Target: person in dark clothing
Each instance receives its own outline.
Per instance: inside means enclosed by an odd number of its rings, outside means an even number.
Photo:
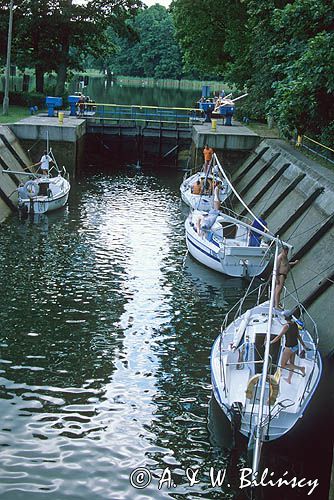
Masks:
[[[290,371],[287,379],[285,379],[290,385],[292,377],[294,371],[299,371],[305,377],[305,366],[299,366],[294,364],[295,360],[295,356],[298,351],[298,342],[300,342],[306,351],[307,349],[299,333],[297,324],[293,321],[292,316],[286,315],[285,318],[287,322],[283,327],[281,331],[269,344],[273,344],[281,339],[284,334],[285,336],[285,346],[282,357],[281,361],[281,365],[282,369],[286,368]]]

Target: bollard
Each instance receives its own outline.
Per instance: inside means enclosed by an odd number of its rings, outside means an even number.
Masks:
[[[302,145],[302,135],[298,135],[297,137],[297,141],[295,145],[295,147],[301,147]]]
[[[59,124],[63,124],[64,120],[64,113],[63,111],[59,111],[58,114],[58,120]]]
[[[211,126],[212,130],[212,131],[216,131],[217,129],[217,119],[211,119],[212,127]]]

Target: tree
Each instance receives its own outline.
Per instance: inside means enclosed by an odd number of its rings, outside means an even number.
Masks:
[[[19,64],[35,67],[37,86],[41,90],[43,86],[43,76],[46,71],[56,70],[57,75],[56,94],[61,95],[64,91],[64,87],[68,69],[81,69],[81,54],[91,54],[96,57],[108,54],[112,48],[105,34],[106,27],[112,25],[116,32],[123,32],[125,20],[134,15],[138,8],[142,5],[141,0],[88,0],[84,3],[78,4],[71,0],[16,0],[15,4],[14,25],[14,50]],[[0,0],[0,12],[6,10],[6,0]]]
[[[176,28],[176,37],[179,42],[184,55],[185,70],[192,72],[192,71],[199,72],[204,76],[223,76],[230,55],[225,50],[226,10],[227,12],[226,3],[221,0],[173,0],[171,4],[171,11]]]
[[[137,34],[137,38],[126,39],[118,37],[114,37],[113,41],[118,47],[115,55],[110,61],[112,65],[114,72],[133,76],[142,76],[158,78],[179,78],[182,73],[182,58],[181,53],[175,38],[175,29],[171,15],[163,6],[156,4],[149,8],[143,10],[138,13],[133,22],[129,23],[129,27],[133,32]]]
[[[314,0],[296,0],[291,4],[287,5],[282,9],[276,11],[273,20],[277,33],[276,41],[271,50],[274,65],[281,77],[273,82],[274,94],[269,103],[273,110],[275,118],[283,130],[297,129],[300,134],[307,132],[315,135],[327,142],[334,127],[334,76],[333,72],[334,62],[334,5],[329,9],[329,2]]]

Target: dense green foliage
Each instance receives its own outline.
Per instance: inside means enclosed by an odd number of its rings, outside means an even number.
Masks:
[[[69,69],[82,69],[82,62],[87,54],[91,54],[95,57],[106,55],[113,49],[105,35],[105,31],[108,26],[112,26],[115,31],[120,33],[126,30],[124,22],[129,16],[133,15],[141,4],[141,0],[89,0],[79,4],[71,0],[15,0],[13,39],[13,51],[12,60],[22,67],[30,66],[35,68],[36,74],[37,90],[43,91],[43,73],[53,70],[57,72],[57,78],[56,93],[62,95],[67,74]],[[0,12],[1,26],[8,18],[8,0],[0,0]],[[0,40],[0,48],[4,57],[4,41]],[[6,34],[7,29],[3,28]]]
[[[175,37],[175,29],[171,15],[168,12],[163,6],[156,4],[150,8],[140,11],[133,21],[129,22],[128,25],[132,32],[136,33],[136,37],[128,38],[122,38],[112,33],[110,34],[112,41],[117,47],[116,54],[109,59],[109,63],[115,73],[132,76],[138,76],[158,78],[180,78],[182,73],[182,57],[177,43]]]
[[[224,67],[229,56],[224,50],[225,36],[225,32],[223,18],[217,15],[217,4],[216,0],[184,0],[180,1],[172,2],[172,10],[177,30],[177,37],[181,44],[184,54],[185,70],[189,72],[200,72],[202,76],[213,77],[218,77],[223,75]]]
[[[55,71],[58,75],[56,93],[62,95],[66,77],[71,69],[83,70],[88,67],[95,67],[111,73],[154,78],[180,78],[185,75],[203,78],[219,78],[241,90],[247,89],[249,97],[238,105],[238,111],[250,118],[262,119],[271,114],[281,130],[287,135],[306,132],[331,145],[334,128],[334,0],[181,0],[172,0],[170,11],[158,4],[145,9],[139,0],[90,0],[78,3],[73,0],[15,0],[13,51],[12,60],[22,68],[35,67],[37,90],[42,92],[44,73]],[[0,0],[0,63],[5,58],[9,0]]]
[[[184,52],[186,65],[191,62],[201,68],[211,67],[227,81],[247,90],[250,95],[246,102],[242,104],[242,112],[253,118],[263,118],[269,114],[273,116],[283,132],[288,136],[296,131],[300,133],[308,132],[328,144],[333,140],[334,122],[334,31],[334,0],[231,0],[226,2],[207,0],[192,3],[188,0],[173,0],[172,9],[177,31],[177,37]],[[214,21],[211,15],[215,10]]]

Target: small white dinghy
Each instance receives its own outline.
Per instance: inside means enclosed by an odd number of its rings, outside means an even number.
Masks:
[[[263,273],[271,260],[273,250],[270,245],[275,239],[275,237],[254,228],[248,224],[228,215],[212,210],[208,213],[195,210],[188,217],[185,222],[186,240],[187,247],[191,255],[197,260],[208,267],[214,270],[233,277],[249,277],[258,276]],[[250,246],[251,236],[254,232],[262,236],[260,246]]]
[[[180,187],[181,197],[184,202],[189,206],[194,209],[205,211],[208,211],[214,207],[214,185],[217,181],[221,183],[218,197],[221,204],[231,195],[232,190],[228,183],[225,181],[223,176],[219,175],[219,171],[215,163],[210,173],[206,174],[203,172],[198,172],[189,176],[186,174]],[[199,192],[196,195],[196,187]]]
[[[299,335],[306,348],[302,357],[300,345],[297,341],[300,358],[296,357],[293,368],[289,368],[289,363],[282,368],[282,357],[285,346],[285,335],[271,345],[270,341],[280,333],[286,322],[282,312],[273,308],[276,271],[275,264],[271,286],[272,290],[270,301],[260,303],[242,314],[242,308],[246,298],[241,299],[233,320],[229,325],[231,310],[227,315],[221,329],[221,333],[214,342],[211,354],[211,375],[214,396],[223,411],[231,422],[248,440],[249,449],[253,451],[253,475],[258,469],[262,443],[277,439],[287,433],[303,415],[317,387],[322,371],[322,363],[318,348],[318,337],[316,325],[303,306],[296,300],[296,306],[291,314],[301,313],[299,319],[293,317],[299,328]],[[264,290],[262,285],[254,291],[259,297]],[[278,253],[276,249],[275,258],[276,263]]]

